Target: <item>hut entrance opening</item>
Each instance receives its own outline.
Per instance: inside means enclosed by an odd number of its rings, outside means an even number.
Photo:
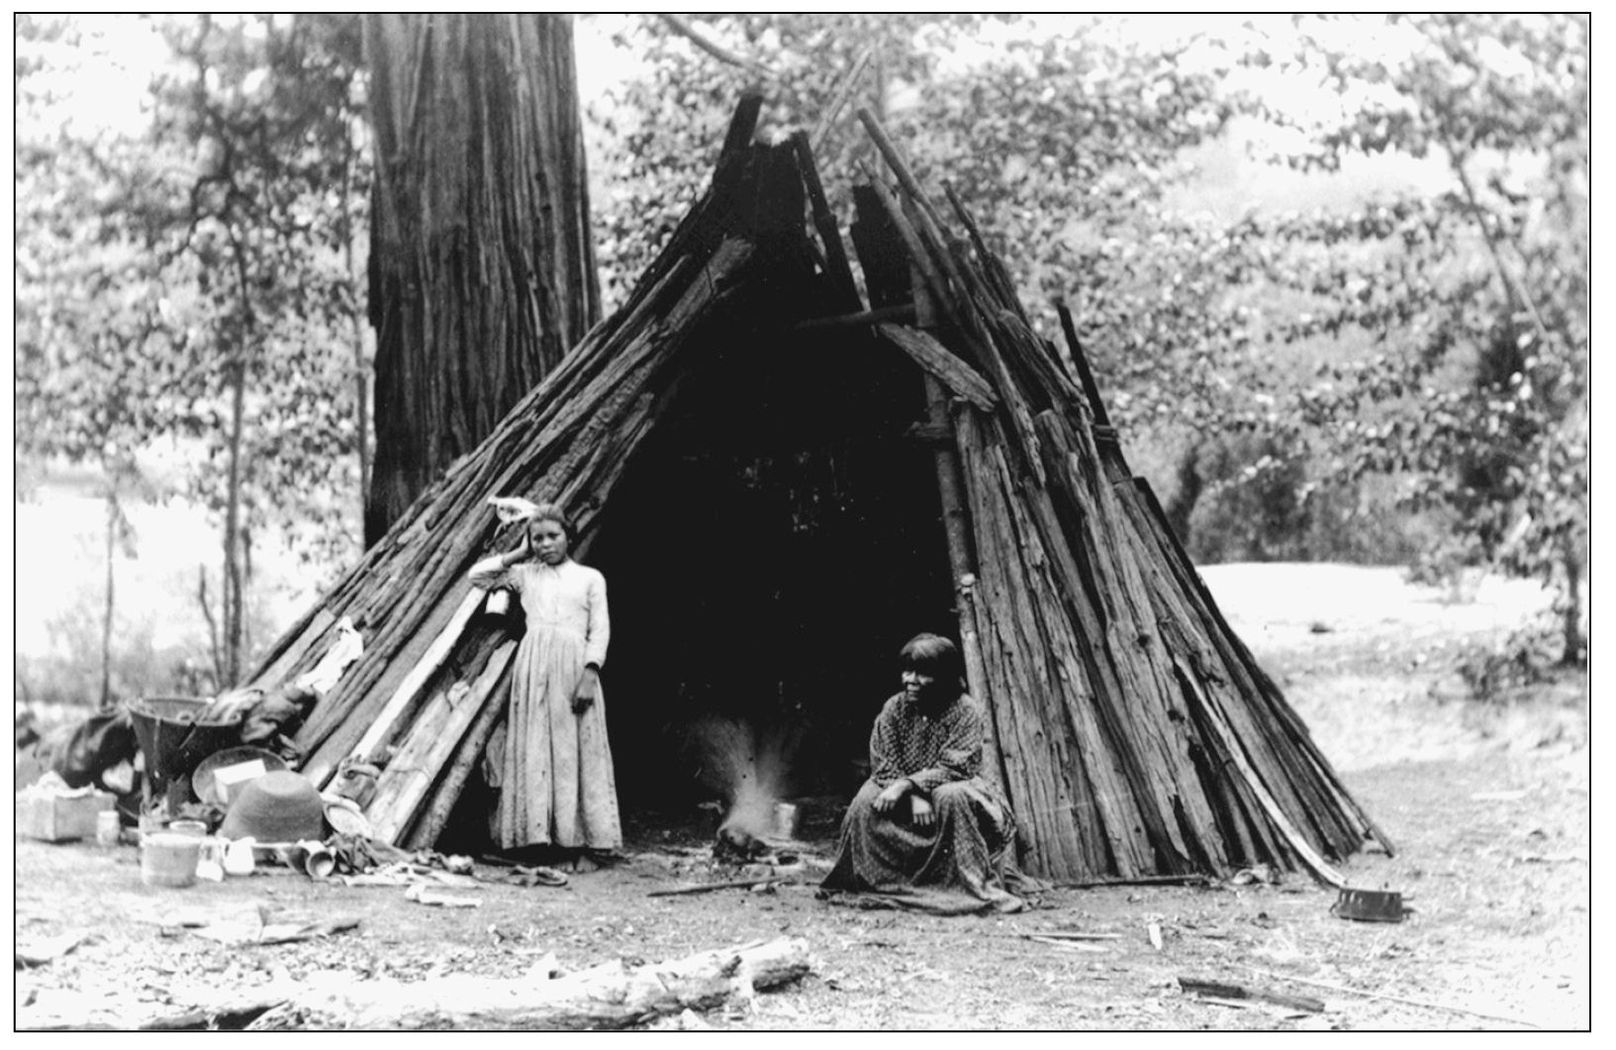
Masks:
[[[925,414],[922,382],[915,366],[861,329],[809,330],[741,339],[700,354],[705,363],[682,379],[654,433],[612,493],[586,558],[608,578],[614,633],[605,681],[609,730],[625,818],[688,815],[695,803],[732,792],[725,780],[746,769],[749,757],[713,753],[754,743],[785,762],[783,790],[796,795],[851,795],[862,779],[870,727],[882,701],[897,690],[896,652],[918,630],[957,634],[932,453],[905,432]]]

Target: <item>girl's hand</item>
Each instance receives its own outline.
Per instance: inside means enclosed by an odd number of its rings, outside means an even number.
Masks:
[[[599,673],[594,667],[586,667],[573,696],[571,704],[573,712],[578,715],[585,713],[598,697],[599,689]]]
[[[514,565],[530,558],[532,554],[529,536],[525,528],[521,534],[521,539],[516,547],[501,556],[502,562],[507,566]]]
[[[935,822],[934,808],[930,802],[917,792],[911,799],[911,813],[914,824],[922,828],[930,828]]]

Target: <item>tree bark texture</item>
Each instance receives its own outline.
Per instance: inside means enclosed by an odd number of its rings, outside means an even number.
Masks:
[[[598,319],[599,305],[578,107],[571,22],[565,14],[367,14],[364,31],[376,149],[370,266],[370,320],[377,334],[374,407],[376,453],[366,511],[366,545],[374,543],[454,460],[474,449]]]

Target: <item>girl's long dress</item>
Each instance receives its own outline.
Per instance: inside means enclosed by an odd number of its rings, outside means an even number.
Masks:
[[[604,576],[569,559],[554,567],[530,560],[505,568],[485,561],[472,569],[471,582],[487,589],[508,588],[518,595],[526,620],[526,632],[514,659],[496,832],[501,848],[551,844],[564,847],[617,848],[623,843],[602,695],[581,715],[572,712],[572,698],[588,663],[604,666],[610,631]]]

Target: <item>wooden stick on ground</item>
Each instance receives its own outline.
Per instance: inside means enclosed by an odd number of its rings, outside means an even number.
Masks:
[[[1122,939],[1122,935],[1115,933],[1099,933],[1059,930],[1039,930],[1023,932],[1018,936],[1077,941],[1106,941]]]
[[[1209,996],[1224,1000],[1257,1000],[1288,1008],[1316,1013],[1324,1010],[1325,1004],[1320,1000],[1311,997],[1295,996],[1255,989],[1233,983],[1180,976],[1178,982],[1184,991],[1203,996]]]
[[[1107,950],[1101,945],[1078,941],[1043,936],[1036,934],[1020,934],[1020,938],[1070,951],[1093,953],[1103,953]]]
[[[733,888],[749,888],[761,885],[771,886],[793,883],[793,878],[788,876],[774,876],[761,878],[732,880],[652,891],[647,894],[648,897],[661,897],[699,894]]]
[[[1540,1028],[1536,1024],[1518,1018],[1472,1010],[1447,1004],[1362,990],[1343,985],[1290,975],[1265,971],[1249,966],[1252,972],[1264,977],[1298,983],[1333,991],[1409,1005],[1470,1015],[1491,1020],[1496,1020],[1531,1028]]]

